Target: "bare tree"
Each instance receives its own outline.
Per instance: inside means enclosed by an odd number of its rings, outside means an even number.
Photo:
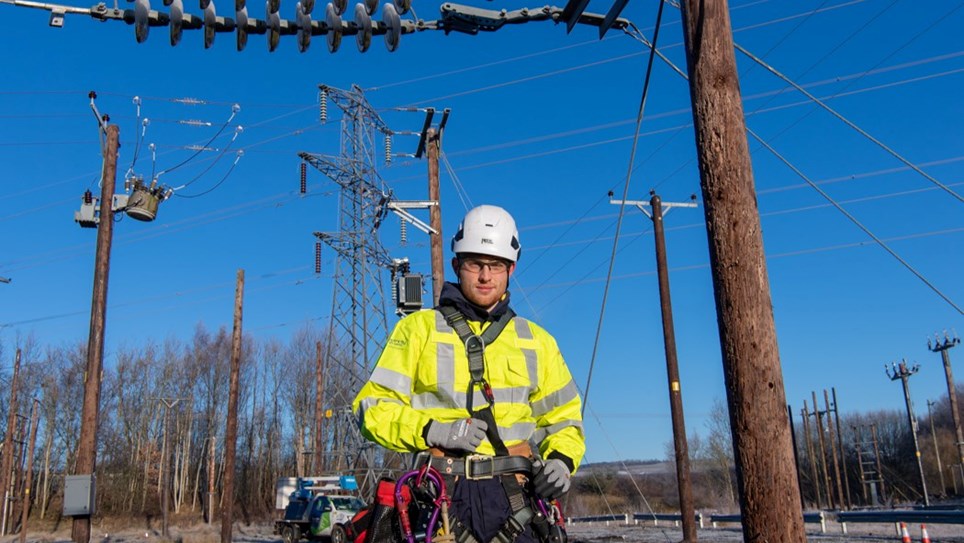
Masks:
[[[734,507],[736,503],[733,475],[735,468],[728,412],[725,403],[717,397],[712,405],[710,416],[706,423],[708,433],[706,440],[703,459],[707,476],[712,482],[712,486],[729,507]]]

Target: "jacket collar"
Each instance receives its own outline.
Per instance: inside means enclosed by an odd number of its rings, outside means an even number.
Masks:
[[[443,286],[439,300],[439,306],[452,306],[459,310],[467,319],[482,322],[493,321],[508,310],[510,296],[508,291],[491,311],[476,305],[466,299],[458,285],[451,282],[446,282]]]

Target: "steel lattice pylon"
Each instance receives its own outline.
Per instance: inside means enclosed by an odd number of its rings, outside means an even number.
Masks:
[[[363,438],[350,411],[350,403],[370,373],[388,335],[384,288],[384,271],[392,268],[393,262],[378,238],[378,227],[388,211],[391,194],[378,175],[375,165],[376,132],[390,136],[391,131],[365,98],[361,89],[354,85],[348,91],[320,85],[322,121],[326,120],[328,99],[342,111],[339,156],[299,153],[300,157],[340,186],[339,201],[339,230],[334,233],[315,232],[315,236],[336,251],[331,317],[326,353],[328,373],[340,375],[339,386],[328,387],[326,403],[334,412],[324,436],[327,451],[325,465],[331,470],[355,472],[363,491],[373,488],[380,471],[397,463],[400,459],[387,458],[380,449]]]

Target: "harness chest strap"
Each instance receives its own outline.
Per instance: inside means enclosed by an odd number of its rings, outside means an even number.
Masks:
[[[484,378],[484,347],[494,342],[511,320],[515,317],[515,313],[509,308],[499,316],[483,331],[481,335],[477,335],[471,330],[465,317],[459,310],[451,306],[440,306],[439,310],[445,318],[450,327],[454,329],[464,344],[468,360],[471,379],[467,391],[467,410],[470,416],[485,421],[488,427],[486,433],[489,441],[495,450],[497,456],[507,456],[509,453],[503,441],[499,435],[497,425],[492,412],[494,401],[491,388]],[[473,410],[474,389],[476,385],[480,386],[488,403],[483,409]]]

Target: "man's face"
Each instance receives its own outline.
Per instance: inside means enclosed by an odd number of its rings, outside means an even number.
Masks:
[[[459,278],[461,290],[466,299],[474,304],[487,309],[494,307],[506,292],[509,278],[514,271],[515,264],[506,260],[491,256],[474,254],[463,254],[453,258],[452,263],[454,269]]]

